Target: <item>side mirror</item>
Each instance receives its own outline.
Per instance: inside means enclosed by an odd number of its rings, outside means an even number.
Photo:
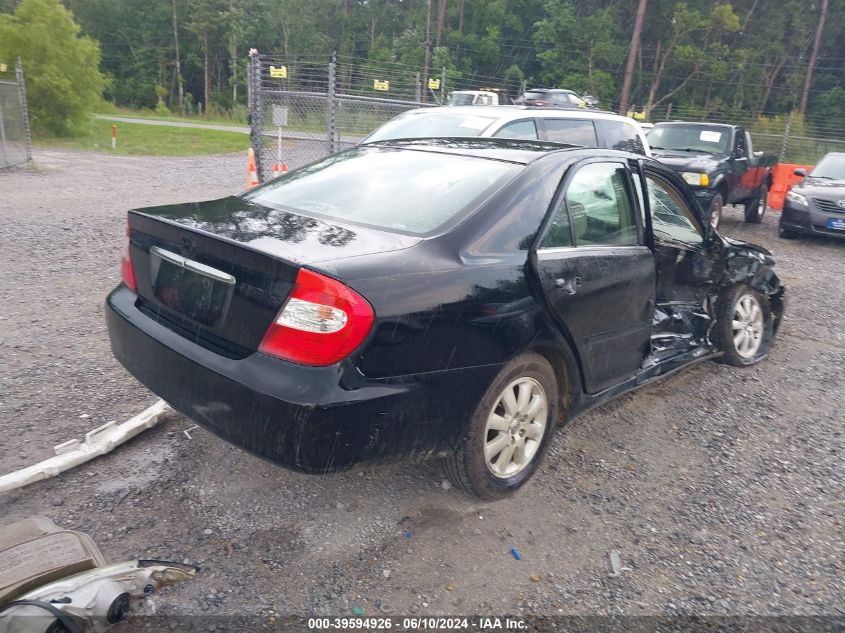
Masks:
[[[803,168],[797,168],[793,171],[794,175],[802,177],[806,177],[807,175],[807,171]]]

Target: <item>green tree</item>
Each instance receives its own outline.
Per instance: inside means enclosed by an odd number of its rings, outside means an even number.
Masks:
[[[56,0],[21,0],[13,15],[0,15],[0,58],[13,59],[18,55],[22,59],[27,77],[27,93],[34,129],[61,135],[71,134],[86,123],[95,106],[99,103],[107,81],[99,70],[100,54],[99,43],[80,35],[80,28],[73,19],[73,15]]]

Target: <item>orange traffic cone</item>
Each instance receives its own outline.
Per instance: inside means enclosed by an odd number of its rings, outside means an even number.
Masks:
[[[255,160],[255,156],[253,148],[249,148],[248,153],[247,180],[247,187],[250,188],[258,185],[259,183]]]
[[[281,172],[279,163],[274,163],[273,171],[274,177],[275,178],[281,175]]]
[[[283,174],[287,172],[287,167],[285,163],[282,163],[281,168],[281,173]]]

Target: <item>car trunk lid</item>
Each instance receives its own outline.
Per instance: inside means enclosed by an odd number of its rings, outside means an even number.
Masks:
[[[137,209],[129,215],[130,255],[136,279],[139,309],[169,328],[215,352],[231,358],[242,358],[255,351],[293,288],[299,269],[304,266],[319,271],[322,263],[344,258],[407,248],[421,241],[416,238],[365,228],[346,226],[255,204],[238,198],[231,197],[213,201]]]

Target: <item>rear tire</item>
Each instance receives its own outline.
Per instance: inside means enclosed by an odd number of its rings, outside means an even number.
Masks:
[[[768,189],[764,187],[759,195],[752,198],[747,201],[744,206],[745,210],[744,214],[746,223],[759,223],[761,222],[767,208],[768,194]]]
[[[791,240],[798,238],[800,234],[799,232],[793,229],[786,228],[781,225],[779,225],[778,233],[780,238],[784,239]]]
[[[513,493],[533,475],[547,450],[551,434],[558,416],[559,386],[553,369],[544,357],[533,352],[520,355],[503,367],[477,406],[459,446],[443,463],[445,473],[454,485],[468,495],[488,500],[500,499]]]
[[[738,284],[725,291],[717,301],[716,310],[717,321],[714,328],[714,341],[718,350],[724,354],[716,360],[725,364],[742,367],[754,364],[764,359],[770,351],[774,334],[773,329],[773,320],[769,300],[746,284]]]
[[[724,200],[721,193],[717,193],[711,201],[709,209],[709,213],[710,223],[713,228],[717,229],[720,223],[722,216],[724,205]]]

